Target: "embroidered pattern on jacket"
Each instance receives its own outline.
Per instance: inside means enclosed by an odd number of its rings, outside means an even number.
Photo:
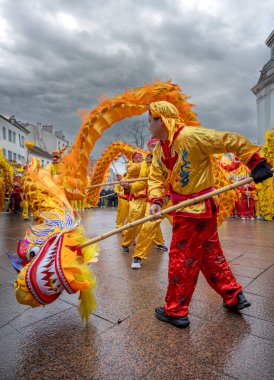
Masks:
[[[184,188],[189,182],[189,175],[190,171],[187,169],[190,169],[190,161],[187,160],[187,157],[188,153],[186,149],[184,149],[182,153],[182,158],[183,164],[181,165],[180,172],[180,182]]]
[[[165,178],[169,177],[168,176],[168,175],[167,171],[164,170],[163,165],[161,159],[158,158],[157,161],[160,168]]]

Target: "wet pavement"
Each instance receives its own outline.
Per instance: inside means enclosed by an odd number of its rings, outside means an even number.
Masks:
[[[229,220],[219,229],[221,241],[225,254],[238,281],[244,285],[246,296],[253,304],[237,316],[223,309],[221,298],[208,285],[201,274],[190,307],[190,328],[181,330],[159,321],[154,316],[154,308],[163,305],[167,281],[168,254],[154,248],[140,271],[130,269],[131,254],[120,253],[120,236],[116,235],[102,242],[99,262],[91,266],[97,277],[97,288],[96,293],[98,306],[88,325],[82,322],[77,310],[78,301],[76,295],[63,294],[60,299],[48,306],[34,309],[18,304],[14,296],[13,283],[16,276],[5,254],[6,249],[15,251],[17,238],[24,235],[27,224],[20,215],[0,214],[1,249],[0,256],[0,379],[191,379],[274,379],[274,222]],[[115,228],[115,209],[96,209],[82,212],[82,219],[88,236],[93,237]],[[165,220],[162,226],[167,245],[171,242],[171,227]]]

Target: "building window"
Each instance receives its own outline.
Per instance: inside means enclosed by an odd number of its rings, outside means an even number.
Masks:
[[[24,148],[24,137],[19,134],[19,143],[20,147]]]
[[[13,137],[12,135],[13,143],[16,143],[16,134],[17,133],[13,132]]]
[[[12,152],[10,151],[8,151],[8,161],[12,161]]]
[[[3,127],[3,139],[6,140],[6,129],[7,128]]]
[[[44,160],[42,158],[41,162],[43,168],[44,166]]]
[[[17,157],[16,153],[13,153],[13,160],[15,160],[16,162]]]
[[[7,149],[3,148],[3,154],[6,158],[6,150]]]
[[[12,142],[12,131],[10,130],[8,130],[8,141]]]

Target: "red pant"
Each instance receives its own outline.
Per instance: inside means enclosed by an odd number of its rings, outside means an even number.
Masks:
[[[188,314],[188,307],[197,282],[200,270],[202,271],[207,281],[221,296],[228,305],[232,305],[237,302],[236,297],[238,293],[242,290],[242,286],[237,283],[224,256],[219,240],[217,229],[217,211],[213,200],[210,200],[209,211],[208,217],[187,216],[182,213],[174,215],[172,242],[170,247],[169,258],[168,287],[165,302],[165,313],[172,316],[184,316]]]

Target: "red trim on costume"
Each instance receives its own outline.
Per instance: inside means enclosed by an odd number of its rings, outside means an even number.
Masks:
[[[150,204],[152,204],[156,202],[161,203],[159,204],[163,205],[163,198],[159,197],[155,197],[155,198],[150,199]]]
[[[123,195],[118,195],[118,198],[124,199],[124,200],[128,201],[129,199],[130,194],[129,194],[122,196]]]
[[[132,198],[131,201],[132,199],[136,200],[141,198],[145,198],[148,196],[145,194],[136,195],[132,194]]]
[[[161,141],[161,144],[163,152],[162,161],[167,168],[171,171],[172,171],[176,162],[178,158],[178,154],[176,151],[174,156],[172,156],[171,151],[171,149],[175,140],[178,136],[179,134],[182,130],[184,126],[181,126],[175,133],[173,137],[172,143],[170,144],[169,140],[163,141]]]
[[[255,167],[261,162],[266,160],[265,158],[256,153],[251,157],[251,158],[247,164],[245,165],[251,170]]]

